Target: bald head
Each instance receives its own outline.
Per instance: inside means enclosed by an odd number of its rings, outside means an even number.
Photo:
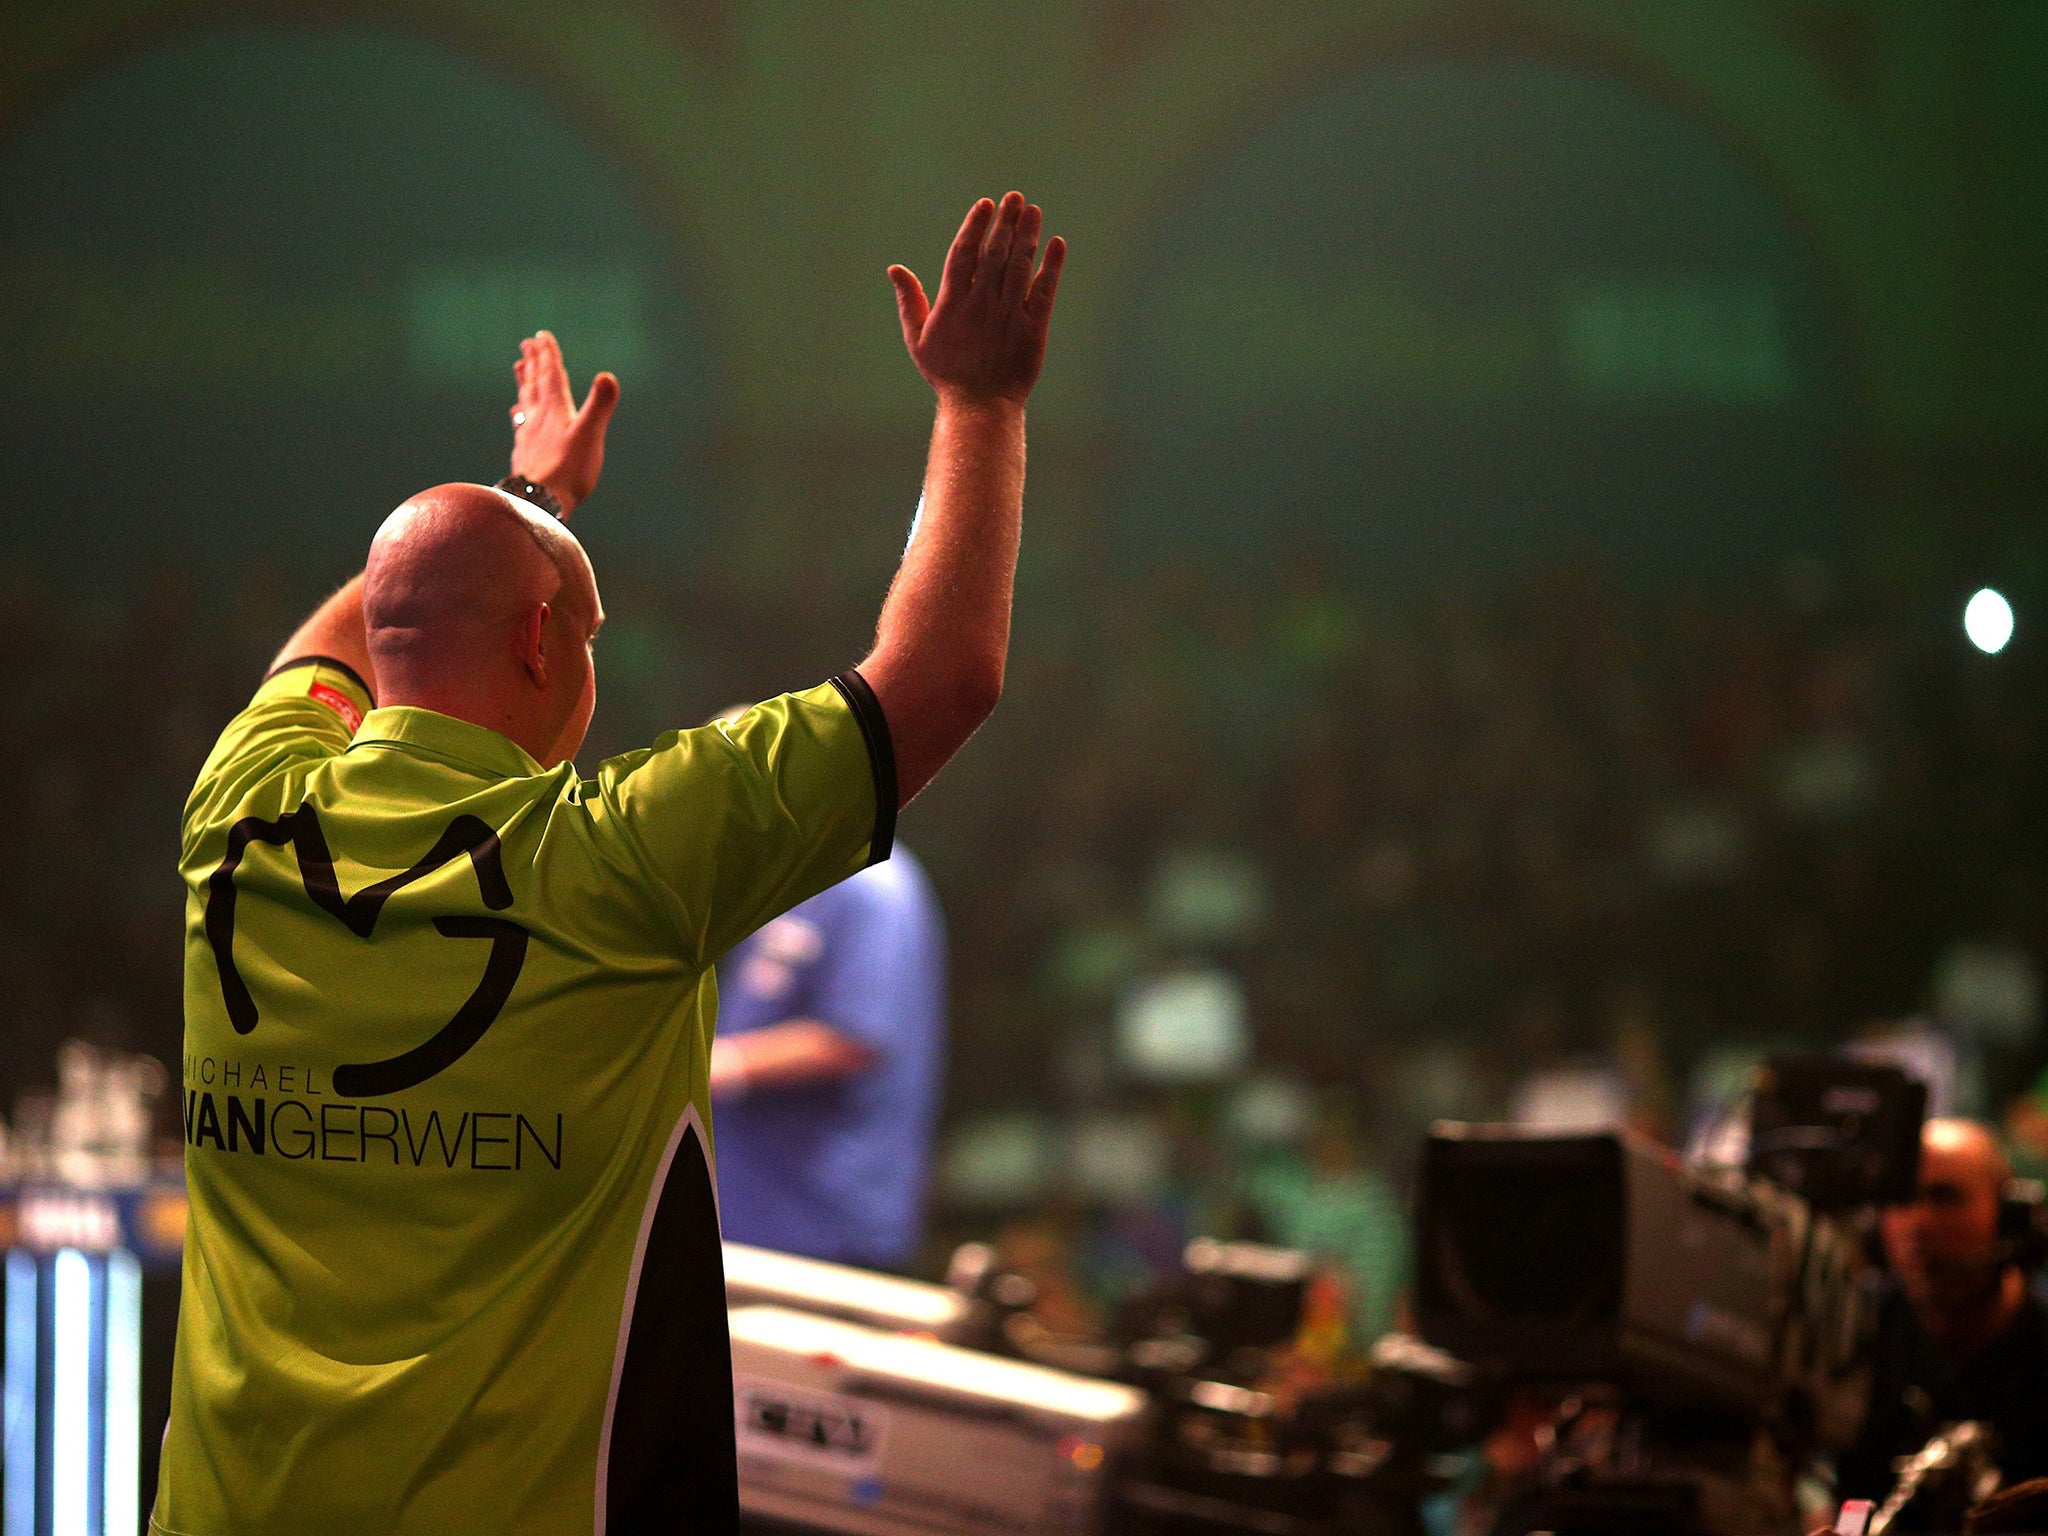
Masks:
[[[1924,1125],[1922,1139],[1923,1179],[1930,1168],[1941,1177],[1986,1188],[1996,1194],[2010,1175],[2009,1163],[1995,1136],[1986,1126],[1973,1121],[1951,1118],[1930,1120]]]
[[[574,755],[595,701],[588,642],[603,618],[593,571],[582,546],[562,524],[504,492],[477,485],[449,483],[416,495],[390,514],[373,542],[364,578],[363,607],[367,642],[376,669],[381,703],[428,708],[502,732],[547,766]]]
[[[1926,1326],[1940,1337],[1969,1338],[1998,1325],[2019,1272],[2011,1269],[1999,1235],[2000,1201],[2010,1166],[1994,1135],[1983,1125],[1961,1119],[1934,1119],[1924,1125],[1916,1199],[1881,1212],[1880,1228],[1887,1259]]]
[[[565,589],[581,585],[594,598],[595,584],[586,554],[564,525],[518,498],[488,487],[460,483],[437,486],[407,501],[390,514],[373,541],[365,577],[365,620],[372,645],[430,648],[451,644],[457,637],[504,621],[528,602],[554,602]]]

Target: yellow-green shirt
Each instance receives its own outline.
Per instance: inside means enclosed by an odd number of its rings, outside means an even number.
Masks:
[[[580,779],[571,763],[546,772],[503,735],[426,709],[376,708],[360,680],[338,663],[313,660],[276,673],[220,737],[185,808],[181,865],[188,892],[183,1082],[190,1206],[173,1396],[152,1528],[179,1536],[492,1532],[561,1533],[727,1530],[736,1518],[729,1355],[705,1104],[717,957],[764,921],[889,851],[896,789],[885,721],[859,674],[762,704],[735,721],[671,734]]]

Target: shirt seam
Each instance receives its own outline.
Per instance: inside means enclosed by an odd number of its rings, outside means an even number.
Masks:
[[[638,830],[600,781],[599,792],[606,805],[607,819],[615,824],[619,836],[645,879],[664,899],[658,902],[664,920],[685,949],[689,961],[701,972],[713,963],[704,955],[705,943],[702,923],[694,934],[687,924],[696,916],[663,875],[658,864],[642,841]]]
[[[393,747],[434,758],[454,766],[470,769],[500,780],[519,778],[545,777],[554,770],[543,769],[538,775],[512,772],[460,753],[408,739],[388,736],[365,737],[359,736],[352,740],[347,750],[365,746]]]

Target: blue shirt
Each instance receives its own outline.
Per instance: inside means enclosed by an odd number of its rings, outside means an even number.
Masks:
[[[713,1115],[723,1234],[731,1240],[824,1259],[887,1267],[900,1267],[913,1256],[921,1235],[925,1185],[943,1056],[945,965],[943,923],[934,893],[921,867],[899,842],[890,860],[863,870],[773,920],[733,949],[720,966],[719,1035],[737,1035],[795,1019],[817,1019],[867,1048],[876,1058],[866,1070],[832,1082],[755,1089],[718,1103]]]

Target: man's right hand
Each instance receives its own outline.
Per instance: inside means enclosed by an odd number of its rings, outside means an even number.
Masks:
[[[906,347],[917,367],[941,398],[968,402],[1001,400],[1021,404],[1029,394],[1043,365],[1050,318],[1065,254],[1065,242],[1056,235],[1047,245],[1042,266],[1037,262],[1042,221],[1042,211],[1012,190],[997,204],[982,198],[971,207],[948,253],[936,301],[929,301],[916,275],[901,265],[890,267]]]
[[[920,513],[878,625],[875,646],[859,668],[883,708],[893,744],[899,803],[907,803],[972,734],[996,705],[1004,680],[1025,471],[1025,402],[1042,368],[1051,313],[1065,254],[1064,242],[1054,237],[1037,266],[1042,215],[1013,190],[998,203],[976,201],[951,245],[935,304],[907,268],[891,267],[905,346],[939,397]]]

